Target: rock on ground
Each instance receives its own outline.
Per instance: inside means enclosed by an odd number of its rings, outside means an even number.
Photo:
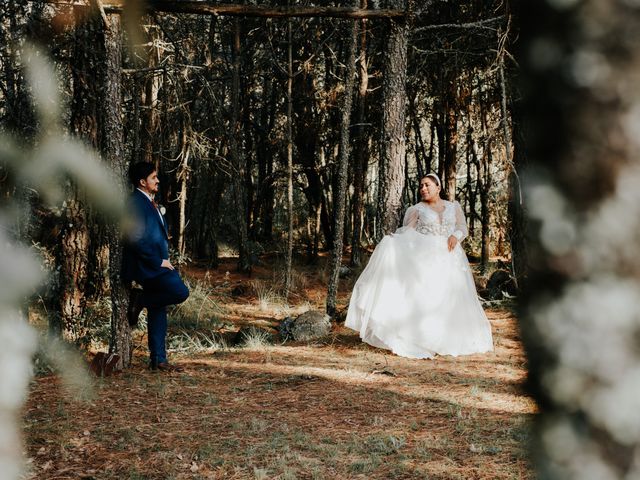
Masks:
[[[296,318],[290,327],[291,335],[295,341],[308,341],[322,338],[328,335],[331,329],[331,318],[323,312],[317,311],[307,311]]]

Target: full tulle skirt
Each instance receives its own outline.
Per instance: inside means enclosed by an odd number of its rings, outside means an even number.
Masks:
[[[373,253],[368,264],[356,283],[351,298],[345,325],[359,332],[362,340],[373,346],[390,350],[400,356],[414,358],[430,358],[437,354],[458,356],[489,351],[493,350],[491,326],[478,300],[470,266],[463,250],[458,244],[451,253],[447,247],[447,239],[442,236],[421,234],[412,228],[401,233],[384,237]]]

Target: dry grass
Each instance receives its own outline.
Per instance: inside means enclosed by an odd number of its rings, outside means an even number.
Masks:
[[[30,398],[24,413],[24,431],[31,478],[36,479],[398,479],[533,479],[525,456],[531,416],[537,411],[534,404],[523,392],[525,362],[513,315],[507,310],[491,310],[489,316],[494,329],[496,350],[490,354],[456,358],[444,357],[426,361],[403,359],[360,343],[356,333],[342,327],[336,328],[328,341],[318,345],[271,346],[267,349],[224,349],[175,358],[186,370],[181,374],[159,375],[147,371],[143,358],[136,357],[134,367],[122,374],[95,382],[93,399],[78,402],[62,391],[61,382],[56,376],[39,377],[32,385]],[[222,273],[212,277],[212,290],[225,308],[227,322],[259,324],[270,321],[256,305],[259,300],[249,287],[244,295],[232,296],[229,292],[245,279]],[[321,283],[307,274],[307,298],[315,299],[321,291]],[[268,279],[268,272],[257,272],[253,276]]]

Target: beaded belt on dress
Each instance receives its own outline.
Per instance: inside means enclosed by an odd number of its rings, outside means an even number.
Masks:
[[[431,235],[448,236],[450,229],[445,225],[441,225],[431,224],[427,225],[421,224],[416,227],[416,231],[422,234]]]

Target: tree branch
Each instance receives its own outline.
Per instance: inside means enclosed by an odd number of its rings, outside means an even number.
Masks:
[[[146,10],[159,12],[204,14],[224,16],[257,17],[287,18],[292,17],[326,17],[359,19],[374,18],[404,18],[406,14],[405,10],[391,9],[365,9],[349,7],[306,7],[302,6],[286,7],[279,7],[244,5],[220,5],[217,1],[205,0],[147,0],[143,6]],[[123,10],[124,0],[103,0],[104,11],[108,13],[121,13]],[[83,6],[87,4],[79,1],[64,1],[48,0],[49,4]]]
[[[446,29],[486,29],[494,31],[497,30],[487,25],[494,23],[505,20],[506,16],[502,16],[485,19],[475,22],[456,24],[451,23],[447,24],[440,24],[428,25],[414,29],[414,32],[420,32],[429,30]]]

